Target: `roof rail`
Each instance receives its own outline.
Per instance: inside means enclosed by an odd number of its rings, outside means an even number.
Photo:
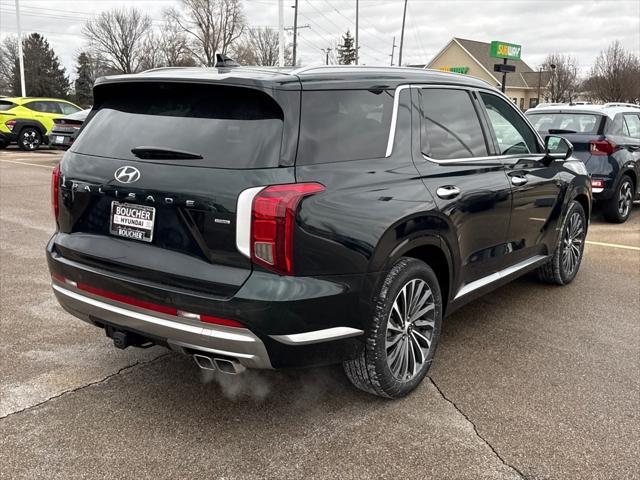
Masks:
[[[603,105],[603,107],[625,107],[640,108],[640,105],[631,103],[617,102],[608,102]]]
[[[146,70],[139,73],[145,73],[159,71],[168,70],[181,69],[188,68],[190,67],[178,66],[166,66],[164,67],[158,67]]]

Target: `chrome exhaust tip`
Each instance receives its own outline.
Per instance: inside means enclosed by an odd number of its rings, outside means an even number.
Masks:
[[[200,354],[193,354],[192,356],[195,362],[200,369],[205,370],[210,370],[215,371],[216,369],[214,362],[212,358],[206,355]]]
[[[214,358],[213,361],[218,370],[223,373],[228,374],[235,375],[243,372],[247,369],[237,361],[233,360],[226,359],[220,358]]]

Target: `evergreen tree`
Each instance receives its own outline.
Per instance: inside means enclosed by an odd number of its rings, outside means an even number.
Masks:
[[[355,64],[356,58],[356,50],[354,44],[354,39],[351,35],[348,29],[343,38],[342,44],[337,46],[338,54],[338,63],[342,65],[348,65]]]
[[[23,51],[25,76],[27,95],[37,97],[50,97],[63,98],[67,97],[70,85],[69,80],[58,58],[46,39],[38,33],[33,33],[23,39]],[[13,66],[12,83],[13,93],[20,96],[20,77],[19,66],[17,62]]]
[[[77,78],[75,81],[75,100],[80,106],[87,107],[93,103],[92,88],[95,80],[92,62],[90,55],[85,52],[81,52],[77,58],[77,67],[76,65]]]

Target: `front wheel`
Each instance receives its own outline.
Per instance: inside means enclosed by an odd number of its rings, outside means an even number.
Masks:
[[[405,396],[417,387],[425,376],[432,362],[440,334],[442,319],[442,303],[441,292],[437,278],[432,269],[422,261],[411,258],[402,258],[393,267],[386,277],[376,299],[372,324],[367,336],[365,347],[358,358],[344,362],[343,366],[347,376],[356,387],[369,393],[388,398],[399,398]]]
[[[538,276],[542,282],[560,285],[565,285],[573,281],[579,269],[582,260],[587,229],[586,215],[583,208],[580,203],[576,201],[572,201],[569,205],[567,212],[562,223],[558,242],[550,261],[538,269]]]
[[[20,149],[27,151],[33,151],[38,149],[42,142],[42,136],[40,132],[37,128],[33,127],[25,127],[19,133],[17,142]]]
[[[616,189],[612,198],[605,204],[603,212],[605,217],[609,222],[618,223],[624,223],[630,215],[633,203],[634,193],[634,187],[632,179],[628,175],[624,175],[621,179]]]

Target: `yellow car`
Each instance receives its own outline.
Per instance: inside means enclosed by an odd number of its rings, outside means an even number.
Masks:
[[[74,104],[65,100],[50,98],[20,97],[2,97],[0,101],[0,148],[4,148],[15,141],[20,149],[29,151],[36,150],[43,143],[48,142],[48,134],[54,124],[53,120],[79,111],[82,109]]]

